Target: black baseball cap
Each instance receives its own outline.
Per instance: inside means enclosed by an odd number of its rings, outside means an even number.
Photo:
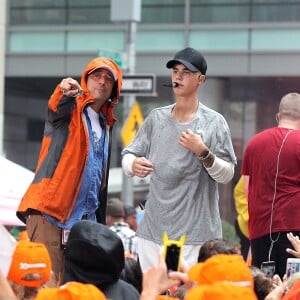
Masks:
[[[186,66],[190,71],[195,72],[199,71],[202,73],[201,74],[205,75],[207,70],[207,65],[206,61],[204,57],[200,52],[195,49],[188,47],[176,53],[173,59],[167,62],[166,67],[169,68],[173,68],[176,63],[180,63]]]

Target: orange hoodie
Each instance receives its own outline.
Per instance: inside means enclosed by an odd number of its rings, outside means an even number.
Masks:
[[[114,112],[114,107],[120,96],[120,92],[122,85],[122,70],[110,59],[102,57],[98,57],[90,61],[84,70],[81,77],[81,85],[83,93],[76,98],[63,96],[60,85],[57,86],[49,100],[44,132],[41,148],[35,175],[33,181],[27,190],[17,210],[17,216],[25,223],[25,219],[28,209],[35,209],[54,217],[64,224],[70,216],[74,207],[80,187],[83,172],[88,155],[89,143],[85,117],[83,112],[85,107],[89,104],[96,101],[87,89],[87,77],[89,72],[96,68],[107,67],[113,69],[117,77],[113,90],[111,102],[107,102],[102,106],[101,110],[107,120],[106,125],[106,129],[110,146],[111,135],[110,133],[115,121]],[[101,199],[101,203],[106,203],[109,162],[111,151],[109,147],[108,158],[108,163],[105,169],[107,174],[103,178],[101,189],[105,199]]]

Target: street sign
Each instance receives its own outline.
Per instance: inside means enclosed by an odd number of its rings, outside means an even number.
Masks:
[[[121,52],[113,51],[104,49],[100,49],[98,52],[98,56],[107,57],[113,59],[118,66],[123,69],[126,69],[127,67],[127,61],[125,53]]]
[[[139,104],[136,100],[133,105],[126,121],[121,131],[121,136],[123,143],[125,147],[129,145],[134,138],[137,132],[141,126],[144,120]]]
[[[123,83],[121,91],[121,95],[130,94],[134,94],[148,96],[155,96],[156,94],[156,78],[154,74],[135,74],[131,75],[123,75]]]

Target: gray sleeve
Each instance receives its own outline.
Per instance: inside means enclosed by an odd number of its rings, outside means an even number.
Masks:
[[[224,117],[220,114],[215,112],[214,114],[208,114],[204,122],[203,127],[202,138],[206,146],[219,158],[228,162],[232,162],[236,165],[236,158],[233,147],[232,143],[231,134],[227,123]]]

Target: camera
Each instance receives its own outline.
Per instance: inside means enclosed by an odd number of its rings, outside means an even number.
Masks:
[[[180,239],[178,240],[169,240],[168,237],[167,233],[164,232],[163,236],[164,250],[164,252],[163,250],[165,260],[167,267],[168,272],[171,271],[177,271],[179,270],[181,254],[182,252],[182,247],[185,241],[185,235],[182,235]]]

